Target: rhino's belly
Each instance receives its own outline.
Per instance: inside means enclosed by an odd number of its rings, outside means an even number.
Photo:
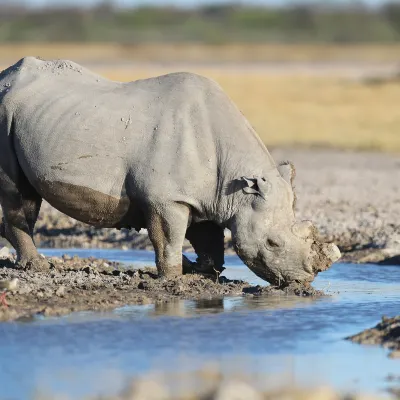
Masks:
[[[41,181],[38,186],[38,190],[44,199],[55,208],[67,215],[82,222],[98,227],[133,228],[139,230],[145,226],[144,217],[139,207],[135,204],[124,194],[119,198],[85,187],[58,181]]]

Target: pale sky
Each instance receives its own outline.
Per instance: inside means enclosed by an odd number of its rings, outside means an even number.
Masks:
[[[232,0],[158,0],[114,0],[113,3],[119,6],[124,6],[153,5],[171,4],[189,7],[199,5],[199,4],[232,3],[265,5],[271,5],[296,3],[301,3],[303,0]],[[32,6],[44,6],[49,5],[53,6],[58,5],[92,5],[99,2],[99,0],[24,0],[25,3]],[[313,0],[307,2],[324,3],[329,2],[333,4],[346,3],[351,3],[352,0]],[[361,2],[372,5],[378,5],[384,3],[384,0],[364,0]]]

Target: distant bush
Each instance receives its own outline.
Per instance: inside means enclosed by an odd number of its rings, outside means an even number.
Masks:
[[[348,43],[371,42],[392,42],[400,40],[400,4],[394,1],[377,8],[369,8],[359,3],[343,6],[299,4],[283,7],[240,6],[235,4],[225,5],[209,5],[191,9],[172,7],[152,7],[146,6],[126,9],[114,8],[111,2],[104,2],[89,9],[70,8],[52,8],[30,9],[9,0],[0,0],[0,42],[13,41],[115,41],[132,42],[155,41],[195,41],[216,44],[231,42],[331,42]]]

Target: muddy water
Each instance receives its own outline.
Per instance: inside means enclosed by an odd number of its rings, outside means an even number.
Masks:
[[[0,324],[0,399],[27,399],[39,388],[77,398],[98,393],[113,393],[122,386],[124,377],[154,369],[170,371],[190,369],[209,361],[217,361],[226,372],[252,369],[256,373],[285,373],[293,381],[302,383],[315,382],[329,383],[340,390],[382,392],[387,386],[385,379],[389,374],[400,375],[400,361],[386,358],[387,351],[380,348],[358,346],[342,339],[378,322],[382,314],[390,316],[398,314],[400,309],[400,267],[337,264],[316,279],[314,286],[332,296],[313,300],[295,297],[251,298],[246,297],[199,301],[180,301],[172,304],[123,307],[111,312],[98,314],[80,313],[61,318],[36,319],[35,321]],[[134,262],[140,266],[153,264],[153,253],[140,251],[86,250],[63,250],[42,250],[45,255],[76,254],[85,258],[89,255],[130,263]],[[226,258],[227,270],[224,274],[230,278],[241,278],[253,283],[263,284],[234,256]]]

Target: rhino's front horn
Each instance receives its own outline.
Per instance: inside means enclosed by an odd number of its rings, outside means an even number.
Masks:
[[[316,259],[317,262],[315,263],[314,270],[315,273],[321,272],[327,270],[331,264],[335,262],[341,258],[341,253],[339,249],[335,244],[331,243],[324,243],[320,248],[319,252],[320,252]]]
[[[341,258],[341,253],[339,249],[336,245],[332,243],[328,243],[323,246],[323,250],[327,258],[331,260],[332,264],[333,263],[337,261]]]

